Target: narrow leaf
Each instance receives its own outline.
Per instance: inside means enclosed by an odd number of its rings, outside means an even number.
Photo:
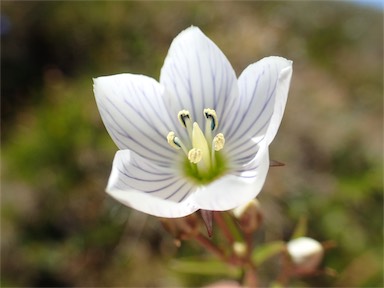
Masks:
[[[259,265],[261,264],[268,259],[284,251],[286,245],[285,242],[281,241],[275,241],[273,242],[267,243],[256,248],[253,253],[252,256],[252,260],[256,263],[254,264]]]
[[[291,237],[291,239],[295,239],[297,238],[306,236],[307,230],[307,218],[304,216],[302,216],[299,220]]]
[[[171,263],[170,268],[175,271],[183,273],[195,274],[204,275],[222,275],[228,277],[239,277],[241,273],[240,269],[236,267],[227,265],[219,260],[213,259],[207,260],[173,260]]]

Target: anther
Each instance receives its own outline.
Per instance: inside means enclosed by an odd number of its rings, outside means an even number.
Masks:
[[[195,163],[196,164],[201,161],[202,157],[202,152],[201,150],[196,148],[192,148],[188,153],[188,158],[191,163]]]
[[[172,131],[168,133],[167,137],[167,141],[170,146],[176,149],[180,149],[181,147],[181,146],[178,142],[180,141],[176,141],[179,139],[174,135],[176,134]]]
[[[218,121],[216,112],[215,111],[215,110],[207,108],[208,109],[204,109],[204,114],[207,120],[211,120],[210,127],[211,131],[215,130],[218,125]]]
[[[215,151],[219,151],[220,150],[224,147],[225,141],[224,135],[221,133],[220,133],[216,135],[213,140],[213,148]]]
[[[178,118],[181,124],[186,128],[187,128],[187,121],[186,119],[187,117],[190,122],[191,120],[191,118],[190,114],[188,110],[181,110],[178,114]]]

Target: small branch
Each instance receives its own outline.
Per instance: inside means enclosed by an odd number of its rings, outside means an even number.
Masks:
[[[288,285],[291,275],[291,261],[286,251],[285,253],[282,253],[282,268],[279,276],[278,277],[277,281],[281,286],[285,287]]]
[[[243,286],[245,287],[254,288],[258,287],[258,280],[256,268],[251,264],[249,264],[245,269],[245,273],[243,281]]]
[[[224,251],[223,251],[215,245],[212,242],[212,241],[205,236],[200,233],[194,238],[202,247],[203,247],[207,249],[209,251],[214,254],[218,257],[225,262],[227,262],[227,260]]]
[[[235,239],[230,230],[228,226],[221,213],[223,212],[219,212],[215,211],[213,215],[214,215],[214,219],[229,243],[231,246],[235,241]]]

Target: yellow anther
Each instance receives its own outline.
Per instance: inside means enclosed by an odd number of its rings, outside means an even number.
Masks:
[[[213,140],[213,147],[215,151],[219,151],[220,150],[224,147],[225,141],[224,135],[221,133],[220,133],[216,135]]]
[[[204,109],[204,114],[206,118],[211,120],[210,125],[211,132],[217,128],[218,124],[217,114],[216,114],[215,110],[209,108],[205,108],[207,109]]]
[[[202,152],[201,150],[196,148],[192,148],[188,153],[188,158],[190,162],[196,164],[201,161],[202,157]]]
[[[178,142],[174,132],[172,131],[168,133],[167,137],[167,141],[170,146],[176,149],[180,149],[182,147],[176,142]]]
[[[215,136],[216,132],[212,132],[217,129],[218,121],[215,110],[207,108],[203,110],[205,121],[202,122],[205,124],[205,134],[201,129],[198,123],[193,121],[193,119],[189,111],[184,109],[179,112],[177,116],[182,126],[186,129],[188,133],[183,133],[183,138],[179,139],[172,130],[167,134],[167,141],[171,147],[182,150],[190,163],[190,171],[194,176],[198,178],[202,176],[210,178],[221,173],[223,159],[221,154],[215,152],[223,149],[225,142],[224,136],[221,132]]]
[[[191,121],[191,117],[189,111],[187,110],[180,110],[178,114],[178,118],[183,127],[187,128],[187,121]],[[186,119],[187,117],[188,119],[188,120]]]

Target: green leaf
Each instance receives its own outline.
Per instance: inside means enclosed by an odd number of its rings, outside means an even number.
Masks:
[[[284,286],[280,283],[277,281],[273,282],[272,281],[272,285],[271,283],[270,288],[283,288]]]
[[[291,239],[295,239],[297,238],[306,236],[307,232],[307,217],[303,216],[299,219],[299,220],[291,237]]]
[[[172,260],[170,266],[172,270],[183,273],[195,274],[206,275],[220,275],[232,277],[239,277],[241,274],[241,270],[238,268],[224,263],[219,260],[213,259],[207,260]]]
[[[268,259],[280,253],[284,250],[286,246],[285,242],[281,241],[275,241],[273,242],[267,243],[258,247],[253,251],[252,255],[252,259],[256,265],[260,265],[261,264]]]

